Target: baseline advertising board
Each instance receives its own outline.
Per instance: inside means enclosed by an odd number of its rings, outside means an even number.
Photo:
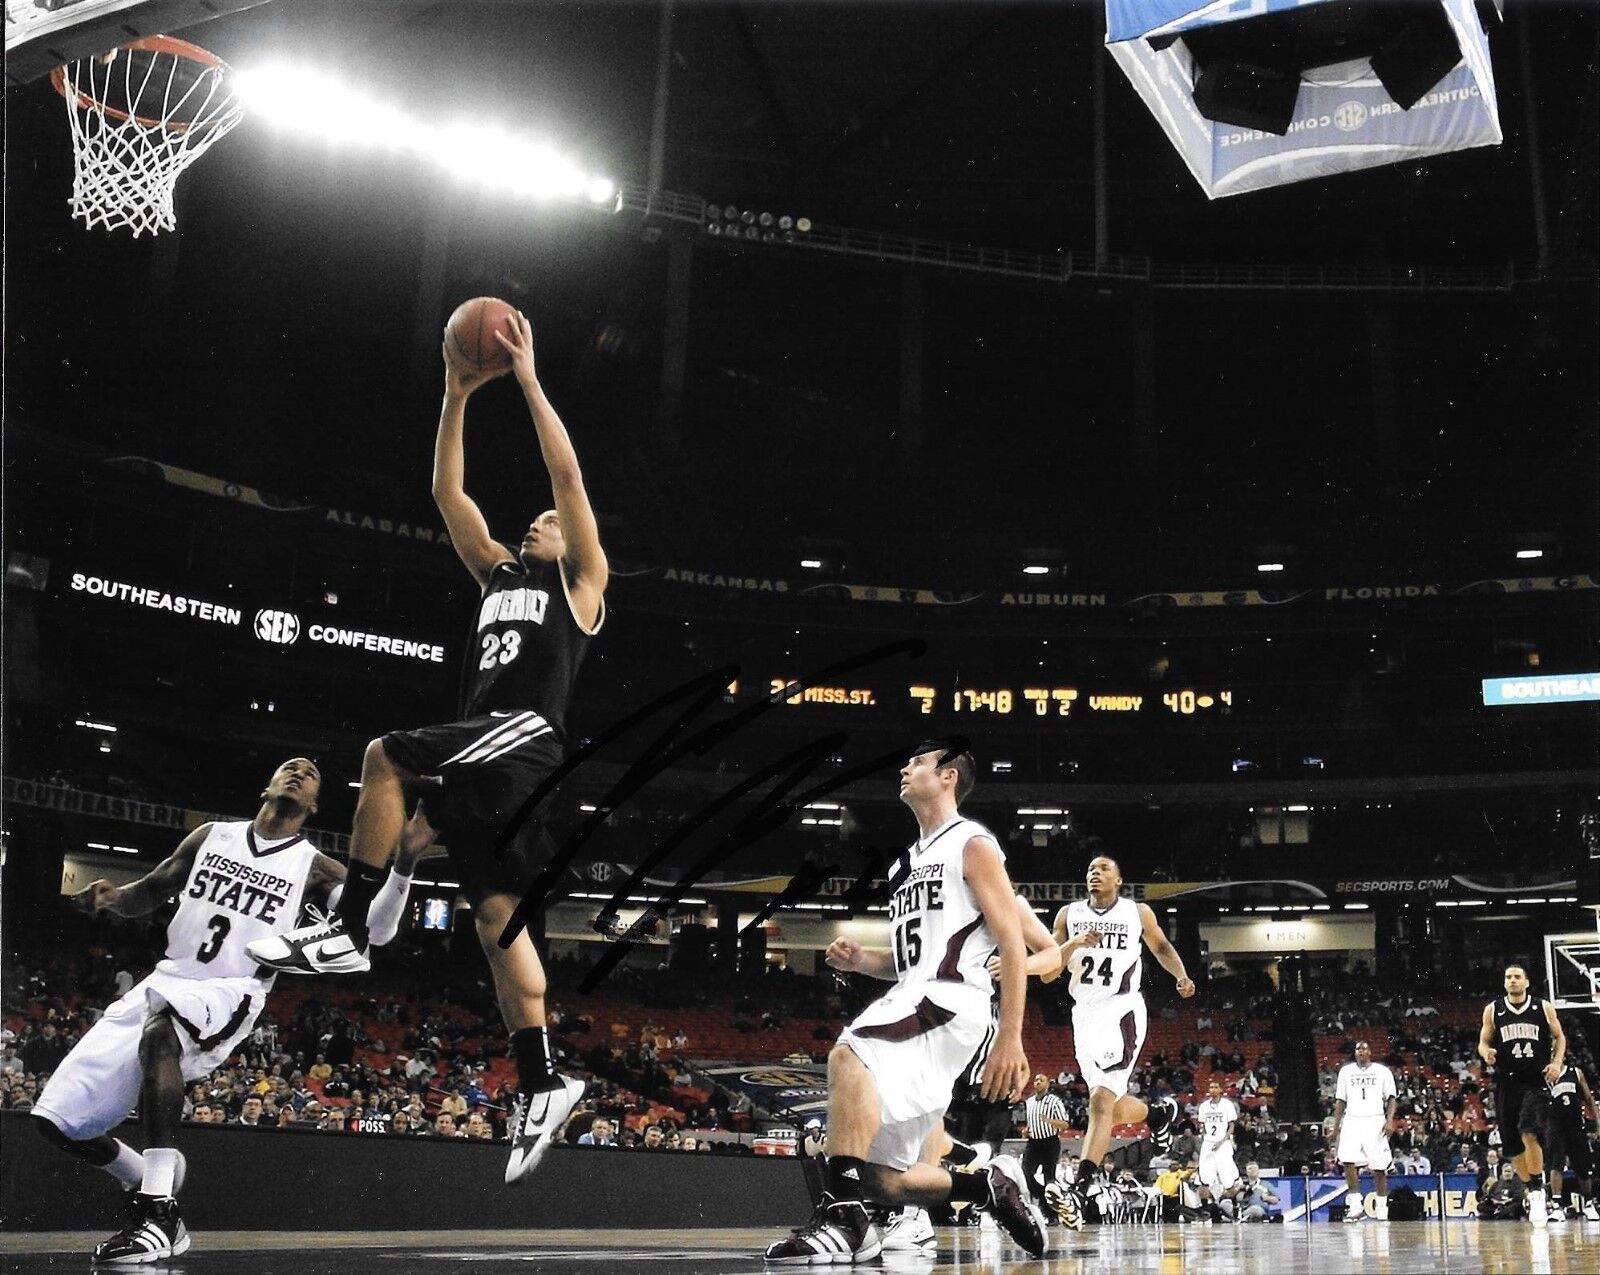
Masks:
[[[1390,1175],[1389,1186],[1391,1193],[1401,1187],[1410,1187],[1422,1200],[1426,1219],[1477,1218],[1476,1178],[1471,1174],[1423,1175]],[[1282,1212],[1285,1222],[1303,1221],[1328,1222],[1335,1220],[1331,1211],[1337,1207],[1341,1221],[1347,1188],[1343,1177],[1290,1177],[1273,1180],[1272,1186],[1283,1198]],[[1363,1210],[1368,1219],[1376,1217],[1376,1193],[1369,1185],[1361,1193]]]

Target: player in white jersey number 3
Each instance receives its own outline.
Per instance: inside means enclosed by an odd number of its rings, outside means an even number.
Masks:
[[[1179,997],[1188,998],[1196,992],[1180,956],[1164,934],[1148,906],[1120,896],[1123,880],[1118,863],[1106,855],[1091,859],[1086,873],[1087,897],[1063,907],[1055,917],[1054,936],[1061,947],[1073,999],[1072,1022],[1076,1061],[1090,1093],[1088,1124],[1075,1187],[1060,1197],[1058,1208],[1063,1223],[1076,1229],[1082,1226],[1082,1208],[1107,1153],[1114,1124],[1147,1122],[1157,1147],[1169,1146],[1177,1106],[1168,1098],[1149,1105],[1128,1093],[1129,1082],[1147,1032],[1147,1009],[1141,992],[1142,950],[1147,944],[1157,961],[1174,977]]]
[[[825,953],[829,965],[894,983],[844,1030],[829,1057],[828,1161],[826,1190],[810,1222],[767,1247],[764,1258],[774,1264],[847,1264],[871,1261],[882,1243],[864,1203],[929,1206],[958,1200],[988,1206],[1013,1239],[1036,1258],[1044,1252],[1044,1219],[1029,1199],[1021,1166],[1012,1156],[996,1156],[983,1174],[954,1174],[921,1159],[924,1143],[941,1122],[954,1086],[991,1026],[989,958],[999,949],[1000,1006],[995,1041],[983,1074],[983,1097],[1015,1101],[1030,1074],[1021,1039],[1027,959],[1013,891],[997,841],[988,830],[957,812],[973,785],[976,767],[962,740],[921,743],[901,772],[900,797],[918,819],[919,838],[890,868],[890,951],[868,950],[851,938],[837,938]]]
[[[142,878],[120,887],[98,879],[72,898],[77,907],[142,917],[176,896],[178,908],[167,928],[167,952],[152,973],[109,1007],[52,1074],[33,1111],[37,1127],[50,1143],[114,1176],[127,1190],[125,1228],[93,1250],[95,1263],[149,1263],[181,1254],[191,1245],[175,1201],[185,1172],[176,1144],[186,1082],[204,1078],[222,1064],[249,1033],[266,1000],[273,976],[247,955],[246,944],[297,927],[304,903],[322,901],[345,878],[344,866],[321,854],[300,835],[303,822],[316,808],[321,776],[313,761],[295,757],[279,766],[261,795],[264,801],[253,821],[205,823],[186,836],[174,853]],[[142,1155],[109,1134],[138,1103],[148,1144]]]

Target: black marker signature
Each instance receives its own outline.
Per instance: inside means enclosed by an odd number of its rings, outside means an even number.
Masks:
[[[580,992],[590,992],[612,971],[699,878],[731,854],[781,826],[799,809],[840,787],[889,765],[902,764],[909,747],[896,748],[855,766],[844,773],[793,797],[784,798],[785,784],[763,798],[761,802],[640,915],[632,925],[618,935],[611,926],[622,901],[669,852],[721,810],[789,767],[788,785],[798,781],[849,738],[841,733],[827,736],[772,764],[679,825],[650,859],[640,865],[602,910],[595,927],[615,939],[579,985]],[[842,896],[842,902],[856,902],[871,895],[876,865],[871,865]],[[971,749],[965,737],[950,736],[940,765]],[[806,897],[791,884],[778,899]],[[818,877],[813,873],[812,885],[820,884]]]
[[[702,755],[809,686],[901,654],[916,659],[926,652],[926,642],[908,639],[877,647],[806,675],[729,718],[680,739],[686,728],[723,696],[726,686],[738,676],[738,666],[727,665],[672,689],[612,725],[571,754],[524,801],[497,838],[495,850],[499,856],[541,804],[572,771],[631,729],[686,699],[689,704],[645,750],[565,842],[535,880],[508,921],[498,940],[502,948],[509,947],[539,907],[560,896],[559,884],[585,842],[621,804],[652,779],[689,754]],[[602,915],[614,916],[632,888],[686,837],[735,800],[787,769],[793,771],[780,793],[798,782],[846,743],[849,736],[836,732],[764,769],[680,825],[608,902]],[[721,841],[670,893],[672,902],[721,859],[785,823],[797,807],[905,755],[902,749],[859,765],[788,803],[769,798]]]

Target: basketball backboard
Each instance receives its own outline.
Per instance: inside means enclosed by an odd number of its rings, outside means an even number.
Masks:
[[[1549,997],[1557,1010],[1587,1010],[1600,1008],[1600,931],[1545,935],[1544,942],[1547,985]]]
[[[5,72],[7,85],[19,85],[42,78],[58,66],[123,45],[144,36],[172,34],[212,19],[263,4],[269,0],[5,0]]]

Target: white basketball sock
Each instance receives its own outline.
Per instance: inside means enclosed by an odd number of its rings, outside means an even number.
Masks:
[[[102,1168],[126,1188],[140,1188],[145,1171],[145,1160],[141,1154],[120,1140],[116,1140],[117,1152],[116,1157]]]
[[[396,936],[412,881],[411,875],[402,875],[396,868],[392,868],[369,908],[368,921],[370,940],[374,946],[385,946]]]
[[[1362,1197],[1360,1191],[1348,1192],[1346,1198],[1346,1209],[1352,1212],[1357,1212],[1361,1211],[1362,1205]]]
[[[179,1152],[173,1147],[150,1147],[144,1153],[144,1172],[140,1189],[143,1194],[164,1198],[174,1195],[174,1186]]]

